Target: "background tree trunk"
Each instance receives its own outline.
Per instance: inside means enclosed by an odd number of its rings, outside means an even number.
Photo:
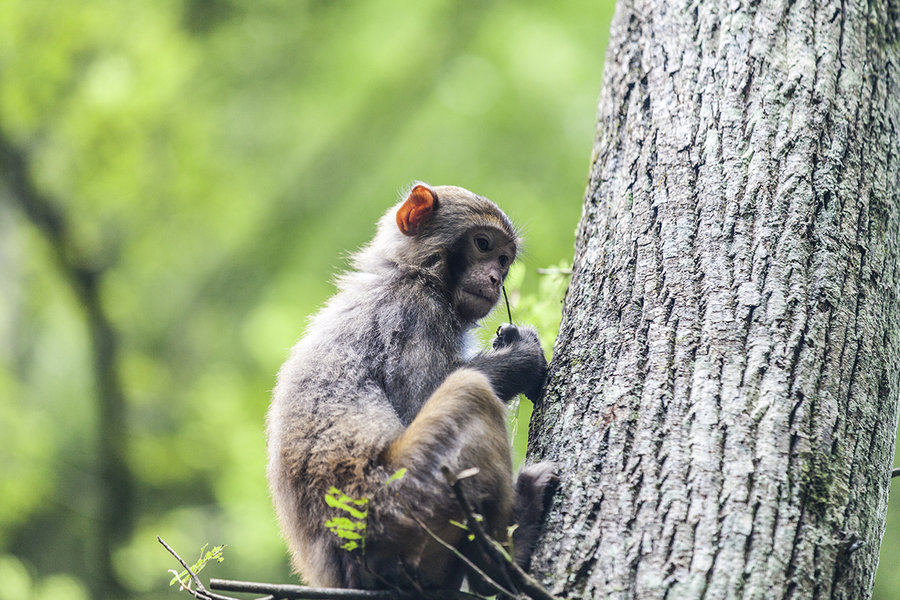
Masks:
[[[870,594],[884,522],[900,391],[900,56],[900,5],[897,1],[743,1],[621,0],[611,30],[592,169],[577,241],[575,264],[547,390],[532,419],[530,458],[560,462],[563,481],[533,568],[565,596],[591,598],[865,598]]]
[[[94,538],[87,561],[91,570],[90,586],[94,598],[125,598],[125,587],[116,572],[113,555],[116,545],[127,539],[134,527],[134,481],[127,463],[128,439],[125,395],[119,374],[119,339],[102,300],[100,291],[103,271],[78,244],[73,236],[69,217],[61,207],[62,203],[44,194],[33,182],[27,154],[0,134],[0,178],[8,187],[10,197],[19,204],[26,216],[45,238],[52,250],[60,271],[83,309],[91,343],[97,406],[97,476],[87,481],[82,493],[96,495]]]

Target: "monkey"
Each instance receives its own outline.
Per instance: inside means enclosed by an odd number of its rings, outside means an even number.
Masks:
[[[505,543],[513,522],[512,546],[516,563],[526,568],[558,476],[552,463],[524,466],[514,483],[504,406],[520,392],[536,402],[546,377],[547,363],[535,329],[504,324],[489,350],[475,351],[473,330],[498,302],[503,282],[522,242],[510,219],[491,201],[460,187],[417,184],[378,221],[375,238],[352,257],[352,268],[336,279],[337,291],[313,318],[279,371],[267,418],[268,482],[282,532],[290,550],[292,566],[309,586],[373,589],[458,589],[468,573],[470,584],[479,578],[435,537],[456,548],[463,556],[474,557],[476,552],[467,533],[456,524],[463,516],[440,469],[445,466],[455,473],[475,468],[478,473],[462,481],[463,489],[492,537]],[[352,550],[342,548],[343,541],[324,523],[347,514],[325,502],[327,493],[335,490],[367,504],[361,526],[363,545]]]

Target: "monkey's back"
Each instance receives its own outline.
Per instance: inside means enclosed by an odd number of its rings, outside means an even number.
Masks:
[[[293,554],[293,564],[309,583],[336,586],[336,558],[339,541],[323,524],[334,515],[323,500],[332,486],[355,498],[371,498],[389,475],[380,459],[388,445],[403,432],[431,393],[461,361],[462,333],[452,319],[446,300],[424,280],[416,277],[373,277],[363,273],[351,273],[340,280],[341,289],[319,312],[280,370],[268,418],[269,481],[278,515]],[[378,529],[377,519],[369,525]]]

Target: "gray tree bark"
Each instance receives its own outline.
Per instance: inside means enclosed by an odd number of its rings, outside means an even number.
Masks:
[[[530,459],[559,461],[563,479],[532,568],[558,595],[585,598],[865,598],[870,596],[884,524],[900,388],[900,4],[895,0],[717,0],[620,0],[611,29],[590,179],[576,245],[576,258],[546,391],[532,418]]]

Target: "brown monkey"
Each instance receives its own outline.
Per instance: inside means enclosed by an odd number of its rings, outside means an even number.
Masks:
[[[494,536],[503,541],[514,519],[521,521],[513,536],[516,561],[526,567],[556,475],[547,463],[525,467],[514,484],[503,404],[520,392],[536,400],[544,380],[547,364],[535,331],[506,324],[488,352],[472,353],[471,329],[498,303],[502,282],[521,244],[510,220],[494,203],[459,187],[418,185],[380,220],[374,240],[354,256],[354,270],[338,277],[338,291],[318,313],[280,371],[268,417],[268,479],[281,526],[291,552],[293,566],[310,585],[347,587],[458,588],[466,572],[460,561],[423,530],[422,524],[464,553],[474,553],[463,531],[450,523],[462,517],[439,468],[446,464],[454,473],[476,466],[479,474],[463,481],[468,496]],[[353,498],[369,498],[364,547],[351,551],[340,548],[342,541],[324,525],[329,519],[346,515],[326,504],[325,496],[333,486]],[[408,469],[403,477],[384,483],[401,468]]]

